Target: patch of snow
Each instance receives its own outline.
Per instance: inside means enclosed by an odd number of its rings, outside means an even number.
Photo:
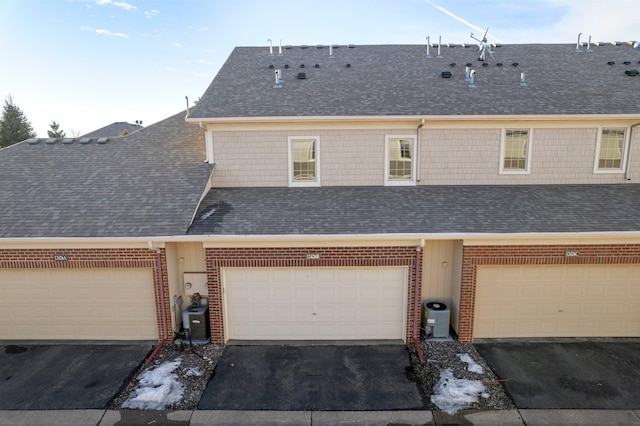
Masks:
[[[172,372],[181,364],[179,360],[171,362],[166,362],[161,364],[155,368],[147,370],[139,376],[140,385],[131,394],[128,400],[121,405],[125,408],[155,410],[159,410],[167,408],[171,404],[176,403],[181,400],[184,390],[183,386],[178,380],[178,376]]]
[[[431,401],[442,410],[453,415],[459,410],[465,408],[478,401],[478,395],[485,393],[485,386],[479,380],[458,379],[454,378],[451,369],[445,369],[441,374],[439,381],[435,385],[433,394],[431,397]]]
[[[468,365],[467,370],[471,372],[479,374],[483,374],[484,372],[483,367],[478,364],[467,354],[458,354],[458,356],[462,362],[467,364]]]
[[[195,368],[192,367],[187,370],[185,374],[187,375],[185,376],[193,376],[198,377],[202,376],[203,373],[199,370]]]

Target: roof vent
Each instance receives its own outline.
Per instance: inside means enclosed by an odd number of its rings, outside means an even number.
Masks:
[[[289,68],[289,65],[287,64],[285,64],[284,68],[287,69]]]
[[[607,64],[608,65],[612,66],[613,65],[616,63],[613,61],[608,61]]]
[[[92,138],[81,138],[79,142],[82,144],[89,144],[92,140]]]
[[[488,67],[488,63],[484,62],[482,64],[483,67]]]
[[[638,76],[640,73],[637,69],[632,69],[630,70],[626,70],[625,73],[628,76]]]
[[[59,141],[57,140],[59,139],[53,138],[47,138],[45,141],[46,144],[54,144]]]
[[[349,63],[347,63],[346,66],[346,68],[351,68],[351,64]]]
[[[297,79],[306,79],[306,73],[302,72],[299,72],[297,75]]]
[[[301,63],[300,68],[305,68],[305,66],[306,65],[302,64]]]
[[[632,63],[629,61],[624,61],[623,64],[625,65],[629,65]]]
[[[355,47],[355,45],[351,44],[350,43],[347,47],[350,49],[356,48]]]
[[[325,47],[322,45],[317,45],[316,48],[318,49],[322,49]]]
[[[306,49],[309,47],[306,45],[301,45],[301,49]]]
[[[470,62],[466,63],[467,68],[468,67],[471,67],[473,64]]]
[[[109,138],[105,137],[101,138],[98,138],[97,141],[98,144],[104,144],[108,142],[109,140]]]
[[[513,62],[512,65],[514,67],[518,67],[519,65],[519,63],[517,62]]]
[[[501,67],[503,66],[503,63],[499,62],[496,64],[496,66]]]
[[[441,74],[442,78],[448,79],[452,77],[452,73],[449,71],[443,71]]]
[[[315,64],[314,68],[320,68],[320,65],[319,64]]]
[[[272,63],[270,66],[269,64],[269,69],[274,69],[274,65]]]
[[[76,140],[73,138],[65,138],[62,140],[63,144],[71,144]]]
[[[29,139],[28,139],[27,143],[31,145],[35,145],[39,143],[40,141],[40,139],[38,138],[31,138]]]
[[[456,65],[455,61],[454,63],[453,61],[451,64],[450,62],[450,67],[455,67]]]

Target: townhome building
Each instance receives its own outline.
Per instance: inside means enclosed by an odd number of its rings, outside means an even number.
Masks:
[[[197,103],[181,113],[122,138],[31,139],[0,151],[2,223],[0,227],[0,339],[167,340],[185,325],[183,312],[192,301],[207,308],[208,337],[215,343],[251,340],[398,340],[409,342],[419,338],[423,302],[437,301],[450,309],[450,329],[463,343],[486,338],[591,337],[640,337],[640,82],[640,49],[637,43],[603,42],[590,44],[470,45],[328,45],[236,47]]]

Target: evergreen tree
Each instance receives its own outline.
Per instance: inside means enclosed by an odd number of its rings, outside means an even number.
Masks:
[[[15,105],[10,94],[5,100],[4,105],[0,119],[0,148],[8,146],[36,136],[31,124],[24,114],[16,104]]]
[[[50,130],[47,131],[49,137],[52,138],[64,138],[66,135],[64,131],[60,129],[60,124],[53,120],[50,124]]]

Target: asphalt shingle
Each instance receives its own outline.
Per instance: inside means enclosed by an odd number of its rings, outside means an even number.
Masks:
[[[294,235],[315,234],[319,235],[417,233],[441,234],[456,233],[538,233],[617,232],[640,231],[640,184],[623,184],[619,185],[524,185],[490,186],[339,187],[303,188],[218,188],[210,190],[199,208],[188,234],[203,235]]]
[[[185,123],[185,111],[127,136],[105,140],[81,138],[51,141],[41,140],[23,142],[3,149],[0,153],[0,238],[65,237],[128,237],[178,235],[186,232],[212,169],[205,161],[204,132],[197,126]]]
[[[426,45],[358,45],[351,48],[342,46],[333,50],[334,58],[330,58],[328,45],[322,48],[297,46],[284,49],[284,56],[269,56],[268,47],[236,47],[198,103],[190,112],[191,119],[243,117],[366,116],[435,116],[613,114],[640,114],[640,76],[627,76],[624,71],[640,68],[640,50],[628,44],[613,44],[591,45],[591,53],[584,46],[578,53],[574,44],[544,44],[506,45],[494,48],[494,58],[487,58],[485,66],[478,60],[478,47],[442,47],[440,59],[435,48],[430,50],[431,58],[426,58]],[[469,88],[465,80],[466,63],[476,70],[475,81],[476,88]],[[274,88],[274,69],[281,69],[283,76],[282,88]],[[520,85],[521,72],[525,72],[526,87]],[[444,71],[452,72],[451,78],[442,78]],[[297,79],[298,72],[305,72],[305,79]]]

